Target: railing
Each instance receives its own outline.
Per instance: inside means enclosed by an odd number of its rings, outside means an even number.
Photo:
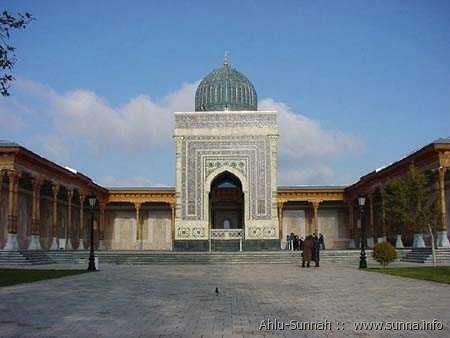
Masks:
[[[234,240],[241,239],[243,236],[243,229],[211,229],[210,233],[210,237],[211,239],[224,240]]]
[[[211,253],[212,247],[212,243],[210,242],[214,239],[215,240],[239,240],[239,251],[242,251],[242,241],[244,237],[244,229],[211,229],[210,231],[209,242],[209,250]]]

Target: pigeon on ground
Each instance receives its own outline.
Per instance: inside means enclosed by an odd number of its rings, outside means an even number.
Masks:
[[[217,286],[215,289],[216,296],[217,295],[219,295],[219,290]]]

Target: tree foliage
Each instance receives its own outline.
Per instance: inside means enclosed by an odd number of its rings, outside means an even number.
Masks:
[[[408,224],[409,218],[407,211],[407,206],[408,202],[406,189],[402,179],[398,178],[394,178],[386,187],[383,192],[384,205],[386,221],[386,225],[396,234],[402,233],[404,229],[406,224]]]
[[[413,232],[420,233],[427,231],[432,235],[442,226],[442,217],[437,190],[432,188],[436,183],[436,177],[431,171],[423,173],[416,167],[412,165],[409,169],[408,174],[401,178],[395,178],[385,187],[383,195],[386,215],[386,223],[395,234],[400,234],[407,228]]]
[[[13,15],[6,11],[4,11],[0,16],[0,94],[3,96],[9,96],[9,92],[10,84],[14,79],[11,73],[17,60],[15,53],[16,48],[10,44],[11,31],[24,28],[34,19],[31,14],[27,12],[23,14],[19,13],[17,15]]]

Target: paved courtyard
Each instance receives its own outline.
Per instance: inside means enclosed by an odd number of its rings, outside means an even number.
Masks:
[[[189,265],[149,266],[125,266],[103,265],[100,272],[0,288],[0,337],[42,337],[151,337],[155,336],[254,337],[288,336],[325,337],[355,336],[360,337],[385,336],[450,337],[450,285],[415,280],[362,271],[348,267],[323,266],[319,269],[306,269],[285,265],[232,265],[198,266]],[[406,331],[356,330],[354,326],[358,321],[391,322],[430,321],[434,319],[444,324],[443,330],[427,331]],[[323,326],[324,331],[314,330],[300,331],[287,327],[283,330],[265,330],[260,328],[262,320],[268,329],[277,320],[279,324],[292,322],[293,326],[310,325]],[[219,290],[219,295],[214,294],[217,286]]]

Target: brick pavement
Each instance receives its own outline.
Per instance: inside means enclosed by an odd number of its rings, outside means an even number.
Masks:
[[[340,267],[325,265],[319,269],[302,269],[294,266],[273,265],[203,265],[127,266],[103,265],[100,272],[0,288],[0,337],[124,337],[153,336],[174,337],[178,336],[213,337],[265,337],[280,336],[329,337],[353,336],[358,337],[389,337],[393,335],[408,337],[450,337],[450,285],[415,280],[361,271],[351,267]],[[356,321],[420,321],[434,319],[441,321],[444,325],[444,331],[355,331],[352,324]],[[332,331],[258,330],[263,319],[277,320],[281,322],[296,320],[301,322],[330,321]],[[345,322],[344,330],[337,330],[337,322]],[[220,292],[217,297],[214,291],[217,286]]]

